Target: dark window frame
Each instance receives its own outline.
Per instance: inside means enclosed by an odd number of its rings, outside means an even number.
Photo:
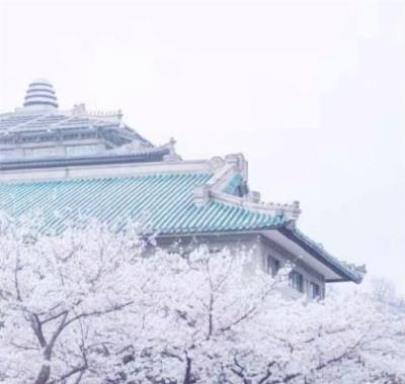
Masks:
[[[318,283],[311,281],[310,284],[310,295],[312,299],[318,299],[322,297],[321,287]]]
[[[291,287],[301,293],[304,293],[304,276],[299,272],[295,270],[294,270],[290,273],[289,278],[289,279]]]
[[[271,255],[267,255],[267,261],[266,259],[267,266],[266,264],[267,272],[268,273],[272,275],[272,277],[275,277],[279,271],[281,267],[281,263],[279,259],[276,258]]]

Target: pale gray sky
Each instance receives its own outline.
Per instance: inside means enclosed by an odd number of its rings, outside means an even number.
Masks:
[[[21,105],[27,84],[36,77],[46,77],[54,84],[61,107],[66,108],[83,101],[89,109],[122,109],[128,124],[157,144],[165,143],[172,136],[178,140],[177,150],[185,158],[204,158],[242,151],[249,161],[251,187],[262,192],[263,199],[279,201],[300,200],[303,211],[299,224],[302,230],[320,242],[337,257],[356,263],[367,263],[370,273],[392,279],[405,290],[405,1],[251,1],[65,1],[0,1],[0,109],[5,112]]]

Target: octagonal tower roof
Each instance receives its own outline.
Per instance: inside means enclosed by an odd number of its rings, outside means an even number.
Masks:
[[[30,83],[25,95],[23,107],[27,109],[58,109],[58,104],[56,95],[52,85],[48,80],[40,78],[41,79],[37,79]]]
[[[78,104],[68,111],[59,109],[58,100],[52,84],[47,79],[39,78],[30,83],[26,92],[22,108],[16,108],[14,112],[0,114],[0,168],[18,168],[54,165],[53,166],[89,163],[112,163],[120,161],[161,161],[166,156],[174,155],[173,141],[157,147],[124,123],[121,111],[100,111],[92,112],[87,110],[84,104]]]

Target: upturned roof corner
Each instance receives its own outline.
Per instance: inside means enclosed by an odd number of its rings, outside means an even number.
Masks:
[[[249,191],[248,182],[248,163],[242,154],[231,154],[224,157],[226,158],[216,157],[212,158],[209,163],[213,173],[212,177],[203,185],[195,187],[193,197],[195,204],[200,206],[205,204],[212,200],[253,211],[271,216],[282,216],[289,220],[294,222],[298,219],[301,212],[299,201],[288,203],[265,202],[261,201],[260,193],[253,191]],[[237,182],[241,188],[235,193],[229,193],[227,186],[234,180],[237,175],[238,177]]]

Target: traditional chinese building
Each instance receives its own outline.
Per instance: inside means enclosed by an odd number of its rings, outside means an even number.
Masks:
[[[124,123],[122,113],[89,113],[83,105],[77,105],[68,111],[60,110],[54,89],[48,81],[41,79],[29,84],[22,108],[0,115],[0,210],[16,218],[34,211],[44,213],[47,230],[59,231],[74,220],[93,218],[118,225],[129,220],[137,220],[145,232],[156,234],[158,243],[164,247],[177,246],[188,247],[204,242],[214,251],[224,245],[254,247],[258,265],[274,275],[285,261],[292,261],[295,266],[290,278],[291,288],[316,298],[324,295],[325,283],[348,281],[361,282],[361,273],[330,255],[325,249],[298,230],[297,225],[300,209],[297,201],[290,204],[266,203],[261,201],[260,194],[249,189],[247,162],[241,153],[204,160],[182,160],[175,152],[173,141],[157,147]]]

